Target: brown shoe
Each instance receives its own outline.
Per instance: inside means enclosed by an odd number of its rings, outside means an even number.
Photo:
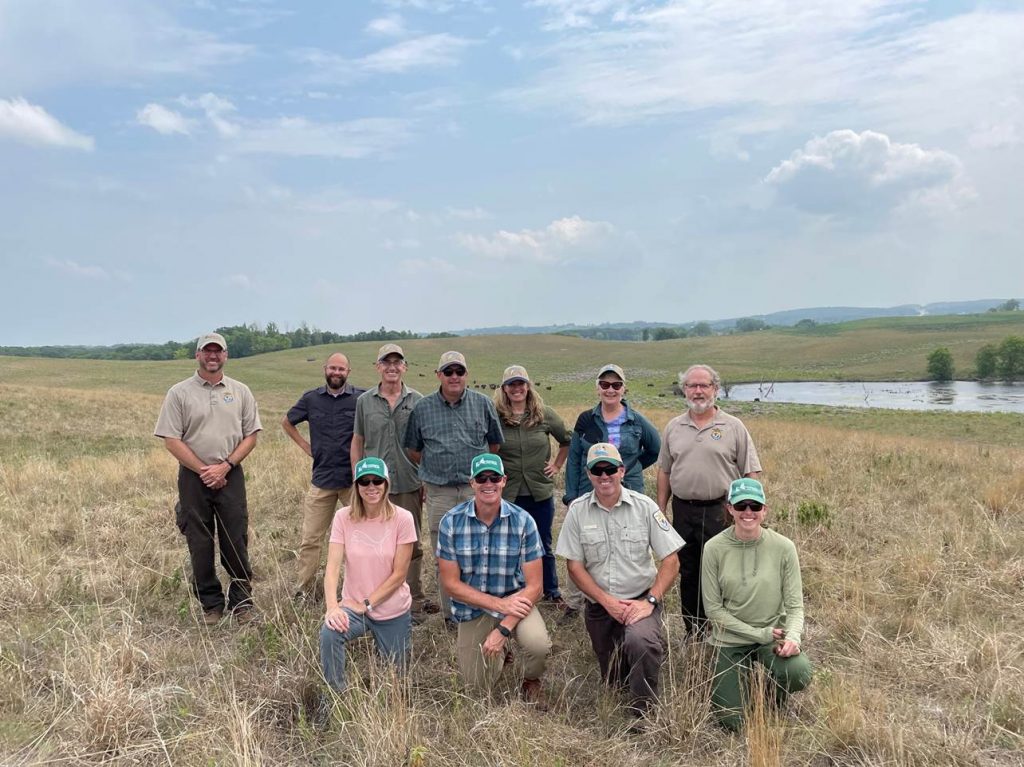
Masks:
[[[232,612],[232,616],[236,625],[242,626],[247,625],[256,620],[257,616],[256,610],[250,605],[236,607]]]
[[[557,619],[559,623],[569,622],[576,617],[579,611],[573,607],[560,596],[545,600],[554,607],[557,615]]]
[[[422,602],[416,609],[417,612],[421,612],[428,615],[436,614],[440,612],[441,608],[439,605],[428,598],[425,598]]]
[[[543,692],[542,685],[539,679],[524,679],[521,686],[521,698],[528,704],[540,711],[548,711],[548,704]]]
[[[216,607],[215,609],[205,610],[203,614],[203,623],[207,626],[214,626],[219,624],[223,617],[223,611]]]

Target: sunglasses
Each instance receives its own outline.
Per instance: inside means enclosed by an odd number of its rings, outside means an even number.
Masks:
[[[504,477],[500,475],[492,474],[482,474],[474,478],[475,481],[481,484],[488,483],[497,484],[501,482]]]
[[[460,377],[466,374],[466,369],[461,367],[449,367],[442,370],[442,375],[446,377],[451,377],[456,376]]]
[[[761,503],[750,501],[741,501],[733,505],[733,508],[737,511],[746,511],[748,510],[756,512],[762,511],[764,507]]]
[[[614,476],[618,471],[619,467],[609,464],[600,464],[590,468],[589,473],[595,476]]]
[[[357,485],[364,487],[371,485],[378,486],[382,485],[387,481],[383,478],[377,477],[363,477],[357,480]]]
[[[605,381],[601,380],[603,381],[598,381],[598,386],[603,390],[612,389],[617,391],[623,388],[624,384],[622,381]]]

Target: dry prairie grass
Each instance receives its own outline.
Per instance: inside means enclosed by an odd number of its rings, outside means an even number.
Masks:
[[[187,588],[187,552],[172,520],[174,463],[150,434],[160,397],[143,396],[127,406],[121,394],[97,391],[45,401],[28,387],[4,386],[6,410],[29,413],[20,423],[5,421],[0,449],[0,519],[6,532],[0,562],[0,762],[7,764],[121,764],[588,765],[1019,765],[1024,744],[1024,450],[846,430],[832,425],[751,420],[764,463],[774,526],[795,540],[801,553],[808,615],[805,647],[816,667],[816,681],[780,716],[764,711],[743,736],[726,735],[712,723],[707,706],[711,655],[708,648],[684,641],[672,594],[664,701],[643,737],[628,736],[617,699],[601,688],[582,624],[549,625],[555,644],[546,683],[552,712],[540,714],[511,699],[485,704],[463,696],[455,670],[453,640],[434,619],[414,630],[414,658],[409,679],[399,682],[373,669],[367,646],[357,647],[350,662],[355,689],[333,704],[330,727],[315,728],[313,713],[321,688],[316,644],[320,613],[289,601],[300,498],[308,483],[308,462],[275,428],[280,413],[264,412],[265,434],[247,464],[252,522],[251,550],[262,620],[255,625],[203,627]],[[670,413],[651,414],[663,426]],[[583,407],[564,408],[567,419]]]

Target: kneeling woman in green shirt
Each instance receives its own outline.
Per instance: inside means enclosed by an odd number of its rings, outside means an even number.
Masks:
[[[769,681],[769,693],[776,705],[783,705],[791,693],[804,689],[811,681],[811,667],[800,646],[804,615],[801,575],[796,548],[790,539],[761,525],[767,512],[763,487],[756,479],[742,478],[731,483],[727,508],[733,524],[705,544],[702,565],[702,591],[706,614],[712,625],[711,644],[717,646],[718,652],[712,691],[712,708],[722,726],[735,731],[742,727],[752,665],[755,661],[765,667]]]

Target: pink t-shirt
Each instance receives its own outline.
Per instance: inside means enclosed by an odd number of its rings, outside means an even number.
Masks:
[[[330,544],[344,544],[345,573],[341,597],[361,603],[390,576],[393,571],[396,552],[399,544],[414,543],[417,539],[412,513],[398,506],[394,517],[386,522],[378,519],[355,522],[350,519],[350,507],[344,507],[335,514],[331,531]],[[370,617],[380,620],[398,617],[411,608],[411,595],[408,583],[404,582],[391,596],[378,605],[374,604]]]

